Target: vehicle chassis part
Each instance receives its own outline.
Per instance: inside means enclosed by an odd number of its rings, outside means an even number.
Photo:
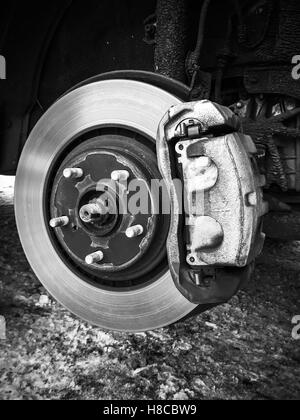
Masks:
[[[208,101],[198,101],[172,107],[162,120],[158,132],[157,151],[160,170],[170,193],[172,212],[171,227],[167,245],[170,270],[176,286],[185,297],[193,303],[204,305],[218,304],[229,300],[249,277],[255,259],[263,249],[264,237],[262,231],[262,217],[267,211],[267,206],[263,200],[262,188],[265,184],[265,178],[260,175],[255,158],[257,151],[252,139],[238,132],[240,126],[238,118],[228,109]],[[174,181],[179,178],[183,181],[184,189],[183,198]],[[182,199],[187,204],[182,212]]]

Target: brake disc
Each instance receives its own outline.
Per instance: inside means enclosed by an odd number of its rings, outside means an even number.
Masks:
[[[87,84],[76,89],[60,99],[45,113],[32,132],[25,146],[20,162],[16,179],[15,202],[17,224],[22,244],[32,268],[45,287],[56,299],[77,316],[106,329],[125,331],[142,331],[155,329],[174,323],[191,313],[197,306],[184,297],[176,287],[168,269],[165,246],[170,220],[153,214],[151,208],[148,214],[134,220],[121,218],[108,220],[103,209],[102,197],[97,187],[98,178],[120,178],[124,171],[130,179],[143,178],[147,186],[151,177],[160,177],[156,161],[155,143],[158,125],[162,117],[170,107],[181,102],[177,97],[155,86],[141,82],[129,80],[107,80]]]

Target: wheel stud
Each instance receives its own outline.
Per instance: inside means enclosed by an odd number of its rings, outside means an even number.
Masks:
[[[50,221],[50,227],[53,228],[58,228],[67,226],[69,223],[69,218],[65,216],[57,218],[55,218]]]
[[[130,175],[128,171],[113,171],[111,175],[111,179],[116,182],[124,182],[128,180],[130,176]]]
[[[87,256],[85,260],[86,264],[91,265],[99,263],[104,259],[104,255],[102,251],[98,251],[98,252],[92,254],[88,256]]]
[[[126,232],[126,236],[131,239],[142,235],[144,231],[144,228],[140,225],[136,225],[138,226],[133,226],[127,229]]]
[[[82,178],[84,174],[82,169],[78,168],[68,168],[64,170],[63,174],[64,178],[69,179],[77,179]]]

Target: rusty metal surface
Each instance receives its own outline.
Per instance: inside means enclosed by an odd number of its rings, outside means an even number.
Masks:
[[[158,0],[157,5],[157,25],[156,38],[155,61],[155,70],[162,75],[170,77],[185,83],[186,77],[185,63],[187,50],[186,42],[187,36],[187,16],[188,6],[186,0]]]
[[[299,80],[295,80],[292,78],[291,71],[292,66],[290,64],[285,66],[278,66],[274,67],[272,66],[256,68],[250,68],[245,70],[244,79],[244,83],[247,90],[250,94],[259,94],[263,93],[268,94],[287,95],[294,98],[300,98],[300,87]]]
[[[259,95],[255,95],[246,100],[241,100],[233,106],[235,113],[241,117],[243,132],[252,137],[259,151],[260,159],[260,164],[266,175],[268,189],[274,185],[279,186],[282,191],[300,191],[300,178],[299,165],[300,157],[298,147],[300,133],[299,129],[300,119],[300,109],[296,100],[290,97],[284,96],[276,96],[260,93]]]

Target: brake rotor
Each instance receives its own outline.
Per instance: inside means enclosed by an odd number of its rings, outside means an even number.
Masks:
[[[16,197],[15,201],[17,225],[24,250],[35,273],[49,292],[68,309],[79,317],[103,328],[131,332],[157,329],[176,322],[190,314],[197,306],[185,299],[175,286],[168,269],[165,253],[165,243],[169,228],[169,218],[154,213],[155,203],[151,202],[148,214],[134,214],[132,220],[122,214],[120,207],[127,190],[117,194],[117,200],[103,200],[101,185],[106,193],[112,193],[109,185],[103,184],[102,179],[114,179],[121,185],[122,174],[131,180],[142,180],[149,187],[152,178],[159,177],[155,155],[155,142],[158,125],[162,117],[170,107],[181,102],[177,97],[151,84],[130,80],[108,80],[91,83],[78,88],[60,99],[45,114],[34,129],[26,144],[20,162],[16,180]],[[115,209],[111,214],[107,211],[107,207]]]

